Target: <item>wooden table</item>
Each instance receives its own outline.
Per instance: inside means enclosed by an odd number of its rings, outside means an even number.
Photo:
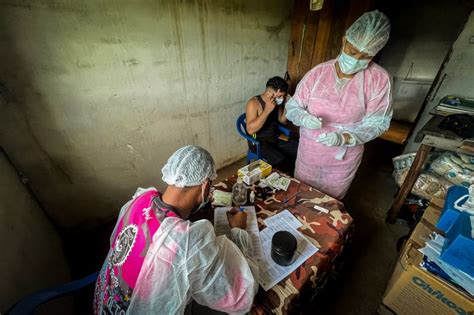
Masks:
[[[298,230],[304,234],[319,250],[316,254],[311,257],[290,275],[274,287],[265,292],[261,287],[256,297],[251,314],[286,314],[292,310],[296,310],[300,304],[302,295],[306,299],[314,294],[316,290],[322,287],[327,280],[327,276],[334,267],[336,259],[341,253],[350,234],[353,219],[344,208],[342,203],[291,177],[291,182],[287,191],[281,191],[271,190],[264,199],[258,197],[263,189],[253,186],[257,193],[255,205],[259,227],[260,231],[265,228],[263,220],[280,212],[287,209],[295,215],[303,225]],[[215,189],[230,192],[236,180],[235,175],[215,185]],[[330,210],[328,214],[323,213],[314,209],[315,204]]]
[[[444,117],[442,116],[434,115],[416,135],[415,142],[421,143],[413,163],[404,181],[399,190],[387,215],[386,221],[390,223],[394,223],[408,195],[411,191],[416,181],[422,170],[428,155],[433,147],[456,152],[474,155],[474,139],[462,139],[454,133],[450,131],[442,129],[438,127]]]

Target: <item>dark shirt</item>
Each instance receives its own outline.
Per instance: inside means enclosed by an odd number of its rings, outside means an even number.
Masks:
[[[278,138],[280,134],[279,128],[278,111],[278,106],[276,106],[272,112],[268,116],[266,120],[261,129],[256,132],[256,136],[257,140],[267,142],[277,142]],[[265,109],[265,103],[260,95],[255,96],[262,106],[263,110]]]

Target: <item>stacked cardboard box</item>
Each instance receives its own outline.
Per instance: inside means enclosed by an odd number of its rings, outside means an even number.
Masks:
[[[435,225],[440,215],[444,201],[439,199],[434,199],[426,210],[420,222],[414,230],[410,238],[406,243],[397,262],[395,269],[386,289],[383,300],[383,304],[397,314],[415,314],[419,315],[430,314],[474,314],[474,299],[444,280],[428,272],[419,266],[424,257],[417,249],[424,247],[425,242],[433,231],[437,231]]]

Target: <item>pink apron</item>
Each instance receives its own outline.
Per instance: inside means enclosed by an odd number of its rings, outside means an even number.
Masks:
[[[352,181],[361,162],[364,149],[364,145],[358,145],[346,148],[326,146],[315,141],[320,134],[334,131],[342,132],[334,126],[340,125],[351,125],[361,121],[367,112],[364,71],[357,73],[339,92],[336,87],[335,59],[320,65],[305,78],[305,88],[298,88],[294,98],[306,100],[307,111],[323,120],[323,127],[317,131],[300,127],[300,139],[294,177],[337,199],[343,199]],[[341,161],[335,157],[343,155]]]

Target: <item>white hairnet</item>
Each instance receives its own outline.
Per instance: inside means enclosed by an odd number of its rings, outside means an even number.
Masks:
[[[217,176],[214,161],[210,153],[201,147],[189,145],[178,149],[168,160],[162,169],[163,181],[170,185],[174,185],[178,187],[184,187],[200,185],[201,184],[208,179],[214,180]]]
[[[375,56],[385,45],[389,39],[390,27],[390,22],[387,16],[377,10],[374,11],[366,12],[355,21],[347,30],[345,35],[347,40],[360,51],[368,54],[371,56]]]

